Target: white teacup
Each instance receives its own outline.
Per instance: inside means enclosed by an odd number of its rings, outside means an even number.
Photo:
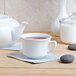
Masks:
[[[22,51],[24,55],[30,58],[41,58],[47,55],[49,54],[47,53],[51,53],[51,51],[55,50],[56,46],[57,46],[57,42],[55,41],[50,41],[51,37],[50,35],[41,33],[26,33],[28,34],[24,34],[20,37],[22,38],[22,43],[23,47]],[[49,48],[49,43],[53,43],[54,45],[54,46],[50,51]]]

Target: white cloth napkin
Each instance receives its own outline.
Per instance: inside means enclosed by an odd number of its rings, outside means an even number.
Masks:
[[[0,49],[11,50],[16,50],[17,51],[22,49],[22,42],[17,42],[13,45],[8,47],[5,47],[1,48],[0,46]]]
[[[11,57],[19,60],[28,62],[33,63],[41,63],[45,62],[52,61],[60,59],[61,55],[56,55],[52,53],[48,54],[46,57],[39,59],[31,59],[27,57],[21,53],[14,53],[16,54],[11,54],[7,56],[10,57]]]

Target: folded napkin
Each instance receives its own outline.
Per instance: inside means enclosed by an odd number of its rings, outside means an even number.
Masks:
[[[19,60],[28,62],[33,63],[41,63],[45,62],[52,61],[60,59],[61,55],[56,55],[52,53],[49,54],[43,58],[38,59],[34,59],[26,57],[26,56],[21,53],[14,53],[16,54],[11,54],[7,56],[10,57],[11,57]]]
[[[11,50],[16,50],[17,51],[22,49],[22,42],[17,42],[13,45],[8,47],[3,47],[1,48],[0,46],[0,49]]]

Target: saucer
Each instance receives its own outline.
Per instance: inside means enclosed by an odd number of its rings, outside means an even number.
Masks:
[[[22,42],[16,42],[16,43],[10,46],[4,47],[0,47],[0,49],[9,50],[16,50],[17,51],[22,49]]]
[[[45,62],[52,61],[60,59],[61,55],[59,55],[51,53],[46,56],[42,58],[36,59],[29,58],[27,57],[22,53],[16,53],[8,55],[8,57],[11,57],[19,60],[28,62],[33,63],[41,63]]]

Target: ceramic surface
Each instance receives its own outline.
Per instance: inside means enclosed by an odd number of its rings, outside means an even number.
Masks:
[[[30,58],[40,58],[45,56],[49,53],[51,53],[51,51],[54,51],[57,45],[56,41],[50,41],[51,37],[51,36],[47,34],[37,33],[28,33],[30,34],[26,34],[22,35],[22,44],[23,48],[22,51],[24,55]],[[37,36],[42,37],[46,37],[46,39],[30,39],[26,38],[29,37],[32,36],[39,37]],[[49,46],[50,43],[53,43],[54,45],[54,46],[50,51]]]
[[[3,47],[11,45],[14,43],[16,42],[14,41],[17,41],[20,37],[22,33],[24,30],[25,26],[27,23],[26,22],[22,22],[21,26],[14,18],[13,20],[13,18],[6,15],[0,15],[0,47]]]

